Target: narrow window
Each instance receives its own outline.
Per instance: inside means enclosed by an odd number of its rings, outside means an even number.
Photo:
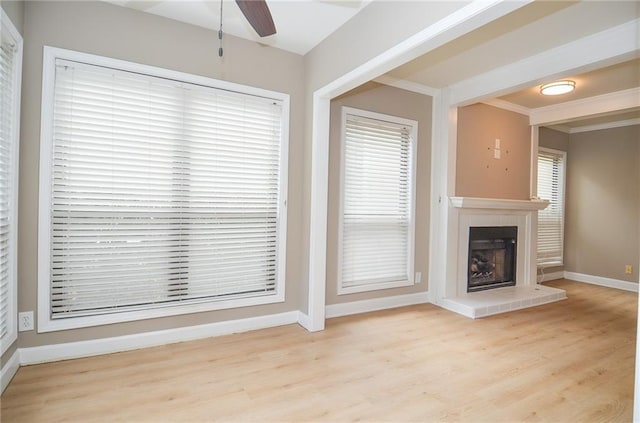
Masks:
[[[342,294],[411,285],[413,281],[415,159],[417,122],[390,116],[343,107],[341,224],[340,229],[340,270],[338,292]]]
[[[538,213],[538,242],[537,265],[542,266],[558,266],[563,264],[564,220],[565,186],[565,172],[566,152],[543,148],[539,148],[538,159],[538,196],[550,202],[549,206]]]

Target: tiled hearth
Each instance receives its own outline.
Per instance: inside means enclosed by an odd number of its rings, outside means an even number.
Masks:
[[[537,284],[534,246],[537,223],[537,211],[546,207],[547,202],[539,200],[514,200],[484,199],[464,197],[451,197],[450,217],[452,229],[449,233],[450,251],[456,251],[457,262],[451,268],[445,283],[443,298],[439,301],[440,305],[448,309],[472,318],[482,317],[558,301],[567,298],[564,290]],[[502,226],[517,227],[516,268],[516,286],[503,287],[475,292],[467,292],[469,264],[469,227],[500,227]]]

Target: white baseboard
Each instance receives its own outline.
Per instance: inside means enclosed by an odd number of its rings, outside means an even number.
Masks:
[[[565,277],[565,272],[563,271],[558,271],[556,272],[546,273],[537,275],[537,279],[538,283],[561,279]]]
[[[14,377],[20,366],[20,353],[18,349],[16,349],[10,358],[5,364],[2,368],[0,372],[0,393],[3,393],[6,388],[13,377]]]
[[[566,279],[593,284],[613,288],[634,292],[638,292],[639,284],[615,279],[572,272],[564,271],[564,278]]]
[[[306,314],[300,311],[298,311],[298,321],[297,319],[298,324],[304,328],[309,331],[311,331],[310,326],[310,317]]]
[[[260,329],[297,323],[299,319],[299,311],[293,311],[276,314],[207,324],[189,327],[164,330],[107,338],[67,343],[24,348],[19,348],[20,365],[26,365],[106,354],[162,345],[236,333],[245,332]]]
[[[429,303],[429,292],[421,292],[417,293],[378,298],[373,299],[327,305],[325,309],[326,318],[330,318],[356,314],[411,305]]]

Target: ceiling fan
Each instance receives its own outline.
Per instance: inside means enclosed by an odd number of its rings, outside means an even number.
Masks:
[[[275,25],[268,6],[265,0],[236,0],[236,3],[249,23],[254,29],[260,37],[264,37],[276,34]]]

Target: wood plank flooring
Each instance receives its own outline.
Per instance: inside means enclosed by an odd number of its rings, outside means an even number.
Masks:
[[[522,421],[582,422],[632,421],[637,297],[634,293],[561,280],[548,284],[568,290],[569,300],[474,321],[428,304],[328,320],[325,332],[309,333],[295,325],[115,354],[21,368],[1,399],[1,422],[79,422],[110,421],[131,422],[266,421],[270,422],[417,421],[509,422]]]

